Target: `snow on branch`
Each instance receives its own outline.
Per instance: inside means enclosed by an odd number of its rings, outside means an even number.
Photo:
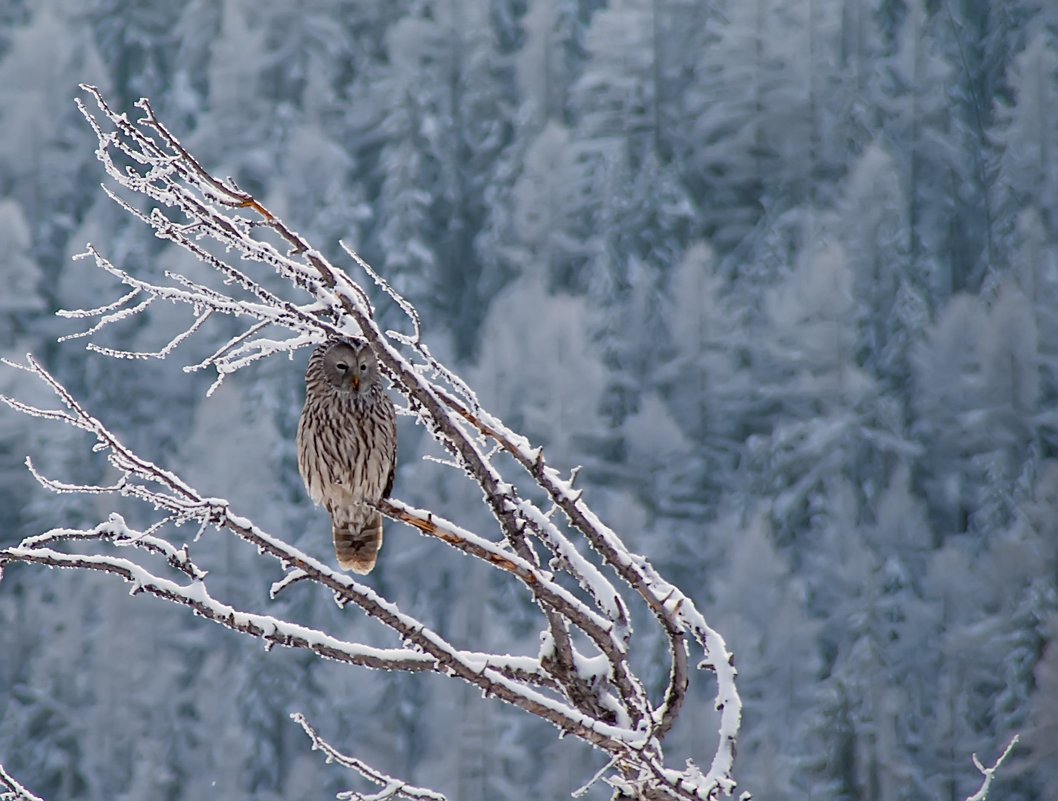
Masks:
[[[340,793],[337,798],[353,801],[384,801],[388,799],[401,797],[421,801],[446,801],[445,796],[428,789],[416,787],[382,773],[358,759],[341,753],[323,739],[301,713],[293,713],[290,717],[299,724],[311,740],[313,750],[318,750],[323,752],[328,762],[335,762],[356,772],[383,788],[380,792],[369,794],[358,793],[352,791]]]
[[[980,788],[972,795],[967,798],[966,801],[986,801],[996,772],[1011,752],[1020,739],[1018,735],[1014,735],[1002,753],[990,768],[985,768],[980,761],[975,753],[973,756],[973,762],[975,766],[984,776],[984,780]]]
[[[33,794],[12,777],[4,768],[0,763],[0,791],[0,801],[44,801],[41,798]]]
[[[111,263],[96,244],[82,255],[125,286],[113,302],[90,309],[62,311],[63,317],[85,321],[83,330],[65,339],[82,339],[96,352],[117,358],[170,358],[215,315],[244,321],[242,331],[184,370],[214,369],[218,380],[259,360],[349,333],[366,338],[410,413],[447,450],[449,462],[470,476],[479,486],[498,530],[485,536],[392,497],[380,504],[380,511],[519,581],[540,610],[543,648],[531,657],[463,651],[371,589],[305,554],[232,512],[227,501],[200,493],[177,476],[127,448],[30,355],[23,366],[53,391],[61,409],[43,409],[4,397],[16,411],[86,430],[121,477],[113,486],[72,485],[32,472],[51,491],[118,495],[138,499],[156,510],[159,517],[145,532],[130,531],[116,514],[87,530],[56,529],[0,552],[0,567],[16,562],[107,572],[131,582],[134,588],[188,607],[209,620],[273,644],[307,649],[321,656],[358,665],[413,671],[429,670],[458,678],[595,746],[609,758],[604,779],[627,796],[644,799],[710,799],[734,793],[733,762],[741,712],[732,659],[723,640],[683,591],[662,578],[644,557],[630,553],[617,534],[595,514],[573,482],[548,463],[543,451],[482,407],[472,389],[429,351],[417,310],[352,250],[342,245],[353,266],[408,317],[411,334],[380,330],[366,289],[251,195],[210,173],[161,122],[146,99],[136,104],[144,116],[134,121],[112,109],[97,88],[83,86],[91,101],[77,104],[98,138],[97,155],[114,186],[104,186],[108,196],[161,237],[192,254],[216,275],[210,285],[173,272],[153,277]],[[185,522],[228,532],[277,561],[285,576],[271,585],[271,599],[294,583],[309,583],[389,626],[403,647],[375,650],[279,620],[261,611],[235,610],[207,592],[208,577],[193,564],[190,544],[171,541]],[[681,713],[695,665],[714,676],[721,735],[707,770],[666,767],[662,742]],[[193,321],[155,352],[122,351],[92,341],[101,330],[140,314],[159,301],[190,307]],[[668,682],[663,694],[653,700],[629,661],[638,641],[631,627],[630,603],[645,605],[668,644]],[[326,746],[303,720],[299,720],[318,748],[383,787],[380,793],[349,798],[441,798],[436,793],[403,785]],[[91,554],[69,554],[59,549],[69,539],[99,549]],[[564,528],[553,520],[556,510],[565,516]]]

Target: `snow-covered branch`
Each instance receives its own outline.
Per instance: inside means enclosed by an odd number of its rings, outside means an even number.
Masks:
[[[218,381],[254,362],[345,334],[365,337],[411,413],[447,451],[451,462],[476,481],[498,527],[498,539],[471,532],[436,514],[391,497],[379,510],[520,581],[541,611],[543,648],[530,657],[463,650],[371,589],[311,557],[233,512],[226,500],[205,495],[174,474],[128,448],[31,355],[23,366],[53,391],[62,408],[49,410],[4,397],[15,410],[89,432],[120,478],[113,485],[69,485],[31,469],[42,485],[53,492],[109,494],[141,500],[160,514],[147,531],[131,531],[116,513],[92,529],[56,529],[0,551],[0,567],[15,562],[107,572],[228,628],[276,644],[365,667],[446,673],[544,720],[606,752],[611,767],[605,779],[627,796],[645,799],[711,799],[735,791],[732,767],[741,711],[731,654],[688,596],[660,576],[645,558],[630,553],[618,535],[594,513],[572,481],[549,464],[543,451],[482,407],[471,388],[429,351],[417,311],[351,249],[344,248],[354,265],[407,316],[412,334],[381,330],[366,290],[232,180],[215,178],[160,121],[146,99],[137,104],[144,116],[135,122],[112,109],[96,88],[84,86],[96,108],[77,104],[99,139],[97,155],[116,188],[104,188],[122,208],[217,273],[215,287],[169,271],[154,279],[112,264],[94,243],[82,255],[126,286],[112,303],[59,314],[86,322],[83,330],[65,339],[83,338],[98,353],[119,358],[166,359],[216,315],[247,321],[241,333],[212,349],[212,355],[183,369],[214,369]],[[175,529],[186,524],[225,531],[276,560],[286,575],[270,587],[272,599],[294,583],[311,583],[390,627],[402,648],[372,649],[254,611],[234,609],[207,591],[208,576],[192,560],[193,543],[174,544]],[[715,676],[721,723],[719,741],[708,770],[667,768],[662,743],[682,709],[694,664]],[[154,352],[121,350],[92,341],[101,330],[140,314],[159,301],[187,305],[192,321]],[[629,661],[635,645],[629,603],[645,605],[669,644],[669,686],[654,700]],[[441,798],[437,794],[402,784],[331,748],[301,719],[316,748],[382,786],[382,792],[349,798]],[[59,549],[69,539],[93,546],[97,552],[70,554]],[[289,294],[264,286],[263,275],[286,279]],[[135,196],[149,200],[149,214],[134,204]],[[566,517],[562,528],[552,518],[557,509]]]
[[[44,801],[28,790],[12,777],[4,768],[0,763],[0,791],[0,801]]]
[[[402,797],[419,801],[445,801],[445,796],[428,789],[416,787],[382,773],[356,758],[343,754],[324,740],[302,714],[294,713],[290,717],[300,725],[311,740],[313,750],[318,750],[323,752],[328,762],[334,762],[355,771],[382,788],[379,792],[367,794],[350,791],[339,794],[338,798],[353,801],[382,801],[386,799]]]
[[[981,787],[973,794],[966,799],[966,801],[986,801],[996,772],[1000,767],[1019,741],[1019,736],[1015,735],[1009,742],[1003,752],[999,756],[991,767],[985,768],[980,761],[975,753],[973,756],[973,762],[976,768],[980,771],[984,778]]]

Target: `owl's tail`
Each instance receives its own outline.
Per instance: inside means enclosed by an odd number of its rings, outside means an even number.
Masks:
[[[372,511],[366,515],[353,515],[351,519],[343,519],[336,516],[332,520],[333,539],[338,563],[343,570],[350,570],[359,574],[369,574],[373,568],[383,541],[382,515],[377,511]]]

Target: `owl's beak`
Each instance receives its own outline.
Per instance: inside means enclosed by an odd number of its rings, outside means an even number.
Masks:
[[[358,392],[360,387],[360,376],[355,374],[351,378],[352,387],[354,392]]]

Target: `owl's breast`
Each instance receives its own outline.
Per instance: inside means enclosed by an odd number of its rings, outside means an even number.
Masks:
[[[330,408],[325,404],[307,403],[299,423],[298,434],[298,466],[309,495],[315,503],[331,508],[365,500],[376,501],[380,499],[393,464],[395,453],[395,433],[393,425],[371,413],[367,408],[362,415],[355,413],[354,405],[335,404]]]

